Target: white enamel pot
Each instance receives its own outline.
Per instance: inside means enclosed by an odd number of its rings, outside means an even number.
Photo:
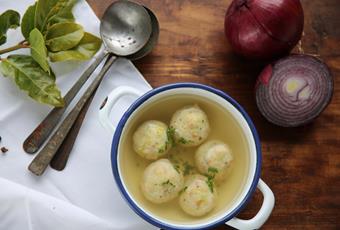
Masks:
[[[121,86],[113,90],[107,98],[106,102],[101,109],[99,113],[100,121],[105,128],[114,133],[111,152],[112,169],[115,180],[123,197],[131,208],[142,218],[152,224],[163,229],[207,229],[215,227],[224,223],[237,229],[248,230],[260,228],[266,221],[269,217],[273,209],[275,201],[274,194],[266,184],[260,179],[261,163],[261,149],[259,137],[252,121],[245,111],[235,100],[225,93],[215,88],[200,84],[192,83],[178,83],[163,86],[152,90],[144,94],[133,88],[125,86]],[[232,114],[234,118],[239,124],[246,137],[247,143],[249,146],[249,157],[250,161],[247,179],[242,191],[231,205],[221,214],[201,223],[174,223],[157,217],[153,214],[141,207],[128,190],[121,175],[120,155],[119,148],[121,137],[124,132],[124,128],[131,118],[137,115],[143,107],[169,96],[172,96],[176,94],[187,94],[197,97],[202,97],[218,104]],[[138,98],[127,110],[116,127],[114,127],[109,117],[112,108],[119,99],[126,95],[134,95]],[[263,202],[261,207],[257,214],[252,218],[248,220],[244,220],[236,217],[239,212],[244,208],[257,188],[263,195]]]

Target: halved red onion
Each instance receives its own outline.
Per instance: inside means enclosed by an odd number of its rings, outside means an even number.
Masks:
[[[234,51],[238,54],[247,58],[268,59],[282,55],[287,53],[297,44],[301,37],[304,23],[304,18],[303,9],[299,0],[234,0],[229,7],[225,17],[225,33]]]
[[[256,100],[258,108],[264,117],[269,121],[277,125],[285,127],[294,127],[303,125],[308,123],[315,119],[327,106],[330,102],[333,91],[333,78],[328,68],[323,62],[316,58],[308,55],[291,55],[267,66],[262,72],[257,80],[256,93]]]

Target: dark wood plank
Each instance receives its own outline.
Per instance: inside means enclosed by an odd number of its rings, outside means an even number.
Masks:
[[[271,217],[262,229],[340,229],[340,96],[340,0],[303,0],[305,15],[305,27],[302,45],[305,52],[318,55],[328,64],[335,78],[335,90],[332,102],[323,114],[313,123],[305,127],[293,129],[280,128],[270,124],[261,116],[255,105],[253,90],[256,77],[263,66],[259,63],[247,61],[237,57],[233,54],[224,36],[224,15],[230,0],[138,0],[154,11],[159,18],[161,29],[159,44],[152,54],[135,64],[154,88],[169,83],[189,81],[202,83],[214,86],[228,93],[242,104],[253,119],[262,139],[263,161],[262,178],[274,191],[276,198],[276,205]],[[257,192],[248,207],[239,215],[243,218],[250,218],[255,214],[261,204],[261,197]],[[105,9],[114,0],[87,0],[100,17]],[[219,229],[230,229],[222,225]]]

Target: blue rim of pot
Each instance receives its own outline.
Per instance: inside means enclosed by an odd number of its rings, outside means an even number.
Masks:
[[[124,114],[118,124],[113,138],[111,150],[111,164],[114,177],[120,192],[132,210],[142,218],[155,226],[163,229],[176,230],[182,230],[193,229],[190,227],[177,227],[173,225],[169,225],[158,220],[144,212],[131,198],[125,190],[118,170],[118,149],[121,135],[127,121],[133,112],[146,101],[153,96],[165,91],[180,88],[195,88],[205,90],[215,94],[226,100],[234,106],[243,116],[251,130],[255,142],[256,148],[257,159],[255,172],[251,186],[246,195],[236,208],[215,222],[196,228],[198,230],[209,229],[218,225],[223,224],[237,215],[248,203],[257,186],[260,176],[262,156],[261,149],[260,139],[256,129],[251,119],[241,105],[235,101],[232,97],[220,90],[206,85],[195,83],[191,83],[178,83],[165,85],[151,90],[140,97],[132,104]]]

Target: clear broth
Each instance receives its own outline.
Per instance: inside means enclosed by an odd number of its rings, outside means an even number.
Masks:
[[[133,117],[130,121],[123,134],[120,145],[120,157],[121,173],[126,186],[129,192],[142,208],[150,212],[158,218],[175,223],[188,223],[192,224],[196,223],[200,223],[219,215],[229,208],[234,202],[241,192],[245,184],[249,168],[249,151],[246,139],[241,128],[231,114],[220,106],[215,103],[203,98],[195,97],[191,95],[173,95],[147,105],[138,112],[138,115]],[[200,217],[193,217],[185,213],[180,207],[177,198],[165,204],[153,204],[144,197],[140,189],[140,184],[144,170],[151,162],[140,157],[133,149],[132,138],[134,132],[140,124],[148,120],[159,120],[169,124],[171,117],[176,110],[180,109],[184,106],[198,104],[206,113],[210,122],[211,130],[208,140],[217,139],[221,140],[228,144],[232,150],[234,159],[231,171],[225,181],[216,187],[218,192],[217,205],[211,212],[204,216]],[[194,154],[197,147],[191,148],[185,148],[176,146],[170,150],[168,154],[162,158],[167,158],[176,164],[182,167],[186,163],[194,166]],[[195,170],[190,170],[193,174]]]

